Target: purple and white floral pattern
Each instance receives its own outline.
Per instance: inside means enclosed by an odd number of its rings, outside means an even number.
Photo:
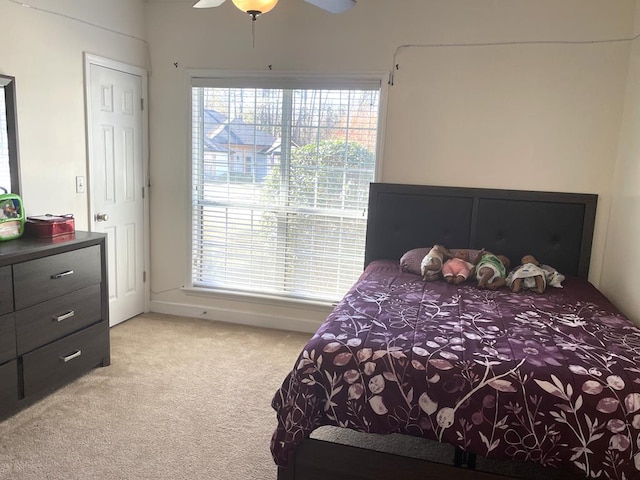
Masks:
[[[370,433],[399,433],[439,440],[489,458],[515,458],[575,470],[590,478],[640,479],[640,330],[621,314],[596,289],[583,279],[568,277],[562,289],[549,289],[544,293],[479,290],[470,282],[457,287],[443,282],[423,282],[417,275],[401,272],[396,262],[381,261],[373,262],[303,349],[294,367],[271,402],[279,421],[270,446],[277,465],[287,465],[297,445],[320,425],[333,425]]]

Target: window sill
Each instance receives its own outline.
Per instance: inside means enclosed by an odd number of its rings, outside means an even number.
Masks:
[[[181,290],[187,295],[212,298],[218,298],[226,300],[265,305],[266,304],[274,306],[294,308],[306,308],[311,310],[326,309],[333,309],[337,304],[337,302],[324,301],[318,300],[310,300],[298,298],[287,298],[269,295],[241,292],[235,292],[227,290],[195,287],[182,287]]]

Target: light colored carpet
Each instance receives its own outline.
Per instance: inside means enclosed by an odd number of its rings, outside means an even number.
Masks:
[[[159,314],[144,314],[111,329],[111,366],[96,369],[0,424],[0,478],[13,480],[164,479],[275,480],[276,470],[269,449],[270,438],[276,423],[274,411],[270,407],[271,398],[294,363],[300,350],[310,335],[255,328]]]

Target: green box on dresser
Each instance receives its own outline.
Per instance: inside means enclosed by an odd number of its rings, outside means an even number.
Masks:
[[[29,405],[93,368],[110,365],[110,355],[106,244],[106,235],[78,231],[64,239],[33,238],[25,237],[0,243],[0,420]]]

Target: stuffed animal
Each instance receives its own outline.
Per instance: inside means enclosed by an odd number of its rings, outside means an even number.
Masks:
[[[517,293],[522,289],[532,289],[541,295],[545,291],[547,284],[551,285],[557,288],[562,288],[561,282],[566,278],[554,268],[540,263],[533,255],[526,255],[522,257],[520,265],[510,272],[506,279],[506,282],[513,292]]]
[[[470,254],[468,250],[462,249],[457,249],[454,256],[446,261],[442,269],[442,273],[444,278],[448,283],[452,283],[458,285],[467,280],[471,276],[473,275],[475,266],[470,260]]]
[[[474,262],[476,265],[476,278],[478,282],[478,288],[494,290],[506,285],[506,274],[510,267],[510,261],[506,256],[493,254],[482,249],[478,254]]]
[[[442,270],[445,256],[447,258],[451,255],[448,249],[441,245],[434,245],[427,254],[423,258],[421,262],[421,273],[424,281],[433,281],[438,279]]]

